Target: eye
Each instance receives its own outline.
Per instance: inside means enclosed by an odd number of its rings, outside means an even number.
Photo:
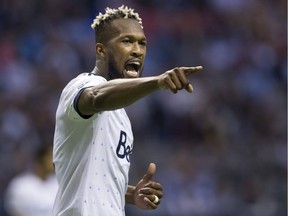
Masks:
[[[146,47],[147,46],[147,42],[145,41],[140,41],[139,43],[141,46],[145,46]]]
[[[122,41],[122,43],[126,44],[131,43],[132,43],[131,39],[127,38],[124,38]]]

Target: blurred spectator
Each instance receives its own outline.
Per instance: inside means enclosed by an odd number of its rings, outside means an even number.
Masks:
[[[7,211],[10,216],[52,216],[52,210],[58,186],[54,173],[52,162],[52,150],[51,146],[41,146],[35,154],[35,158],[33,166],[29,171],[19,174],[13,178],[8,186],[6,194],[6,207]]]

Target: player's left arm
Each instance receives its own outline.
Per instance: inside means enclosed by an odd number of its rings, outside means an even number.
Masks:
[[[160,203],[161,199],[163,196],[163,189],[161,184],[153,181],[151,181],[153,176],[156,171],[156,166],[154,163],[150,163],[146,173],[136,186],[133,186],[129,185],[125,196],[126,202],[126,203],[133,204],[142,209],[156,209]]]

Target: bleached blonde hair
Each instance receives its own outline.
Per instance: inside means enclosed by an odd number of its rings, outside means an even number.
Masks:
[[[92,25],[91,23],[91,28],[95,30],[95,31],[99,28],[100,28],[106,24],[111,22],[113,20],[118,18],[122,18],[126,19],[131,18],[137,20],[143,30],[142,20],[139,15],[138,13],[134,12],[134,9],[129,8],[126,6],[122,5],[116,9],[112,9],[108,7],[105,9],[105,13],[103,14],[100,12],[98,16],[94,19]]]

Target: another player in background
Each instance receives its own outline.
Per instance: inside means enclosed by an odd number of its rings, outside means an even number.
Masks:
[[[62,92],[57,110],[54,143],[54,161],[56,173],[59,184],[59,189],[54,208],[54,216],[125,216],[125,203],[133,204],[142,209],[157,209],[163,195],[161,184],[151,181],[157,167],[151,162],[146,173],[136,186],[128,185],[128,175],[130,164],[129,156],[132,152],[133,144],[133,135],[129,119],[126,114],[124,107],[160,89],[169,89],[174,93],[183,88],[192,93],[192,86],[186,78],[191,74],[202,69],[202,67],[178,67],[163,73],[158,76],[141,78],[146,52],[146,46],[147,42],[139,15],[129,8],[122,6],[116,9],[106,8],[105,14],[98,14],[91,27],[95,30],[96,42],[95,48],[96,54],[96,65],[92,72],[81,74],[68,83]]]
[[[42,145],[36,152],[35,157],[35,161],[33,165],[32,169],[13,178],[9,184],[7,190],[5,198],[5,205],[7,213],[11,216],[52,216],[52,210],[58,187],[57,181],[54,172],[52,161],[52,146],[48,146]]]

